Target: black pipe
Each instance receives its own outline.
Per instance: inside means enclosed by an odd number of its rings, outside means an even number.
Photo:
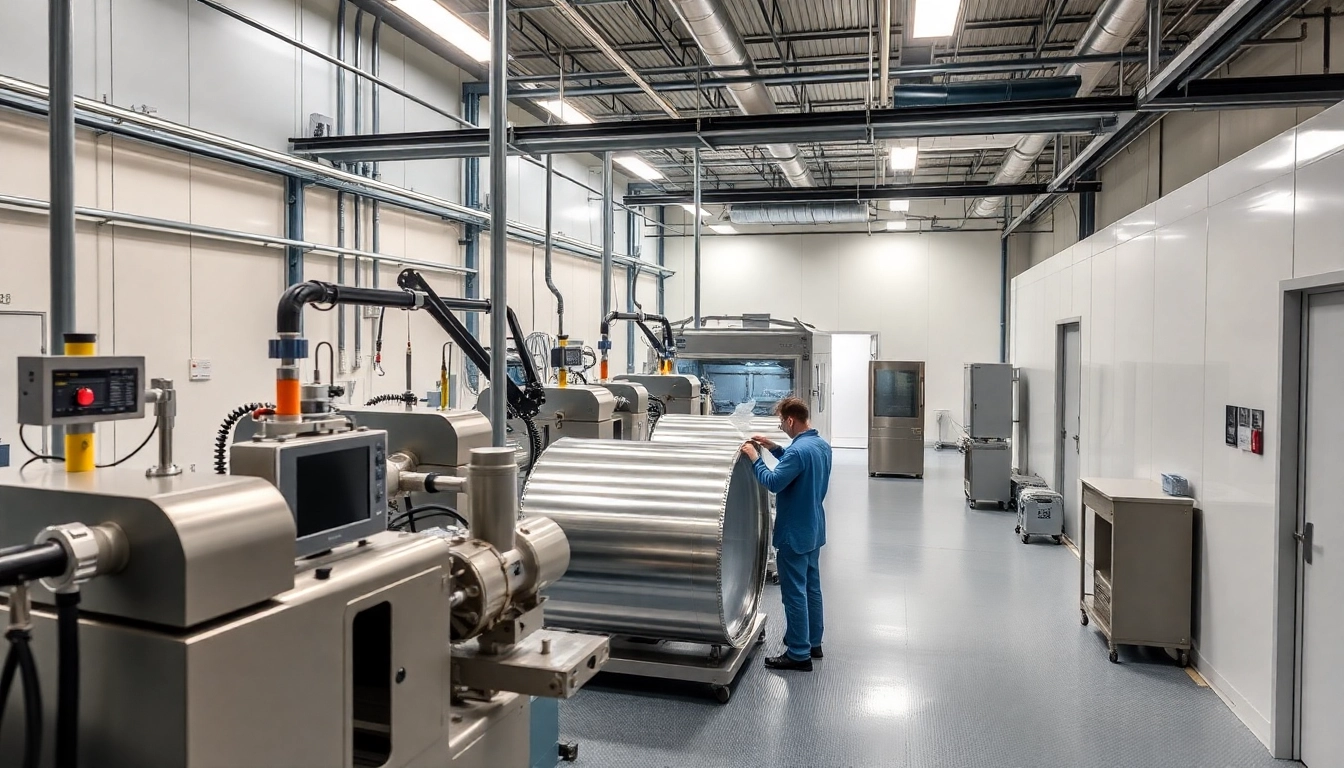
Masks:
[[[329,303],[347,305],[365,305],[413,309],[417,304],[417,297],[409,291],[366,288],[340,285],[317,281],[310,281],[292,286],[282,295],[277,308],[277,333],[300,333],[303,307],[308,304]]]
[[[656,350],[662,355],[667,356],[675,347],[675,339],[670,322],[665,316],[654,314],[644,314],[612,311],[602,321],[600,327],[600,335],[609,336],[611,322],[617,320],[634,321],[649,338]],[[646,321],[658,322],[663,328],[663,338],[661,342],[652,331],[646,326]]]
[[[0,587],[10,587],[44,578],[62,575],[67,568],[67,555],[63,547],[54,541],[40,544],[23,545],[0,549]]]
[[[80,592],[59,592],[55,595],[58,629],[58,685],[55,753],[55,768],[77,768],[78,764],[80,669],[80,660],[78,631]]]

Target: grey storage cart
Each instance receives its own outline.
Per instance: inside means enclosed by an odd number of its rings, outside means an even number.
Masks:
[[[1118,645],[1137,645],[1176,649],[1181,666],[1188,665],[1191,645],[1193,514],[1193,499],[1165,495],[1157,482],[1133,479],[1083,479],[1082,484],[1083,513],[1077,542],[1080,550],[1080,603],[1082,625],[1094,622],[1107,639],[1110,661],[1118,662]],[[1094,562],[1088,563],[1087,535],[1088,509],[1095,511]],[[1092,592],[1088,591],[1088,575],[1092,576]]]
[[[967,440],[964,445],[965,494],[971,507],[975,508],[978,502],[991,502],[1006,510],[1012,498],[1011,492],[1012,456],[1010,444],[1004,440]]]
[[[1030,536],[1051,537],[1056,544],[1061,544],[1063,535],[1063,512],[1062,497],[1057,493],[1047,488],[1037,487],[1023,487],[1017,498],[1017,526],[1016,531],[1021,537],[1023,543],[1029,543]]]

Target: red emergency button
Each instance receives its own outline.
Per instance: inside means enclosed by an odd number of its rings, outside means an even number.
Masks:
[[[75,399],[78,406],[83,407],[91,406],[94,402],[95,398],[94,392],[90,388],[84,387],[76,390]]]

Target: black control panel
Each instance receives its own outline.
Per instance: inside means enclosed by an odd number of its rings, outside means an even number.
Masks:
[[[88,370],[53,370],[51,382],[51,418],[61,418],[79,416],[111,416],[136,413],[140,407],[139,400],[142,390],[139,369],[132,367]]]

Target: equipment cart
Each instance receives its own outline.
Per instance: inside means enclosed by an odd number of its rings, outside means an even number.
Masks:
[[[1083,513],[1077,542],[1080,550],[1080,607],[1082,625],[1094,622],[1108,640],[1109,660],[1118,663],[1118,645],[1134,645],[1160,647],[1176,651],[1180,665],[1188,665],[1191,645],[1193,516],[1193,499],[1165,495],[1157,482],[1133,479],[1083,479],[1082,484]],[[1094,561],[1088,562],[1087,510],[1095,511]],[[1088,591],[1090,575],[1093,589]]]

